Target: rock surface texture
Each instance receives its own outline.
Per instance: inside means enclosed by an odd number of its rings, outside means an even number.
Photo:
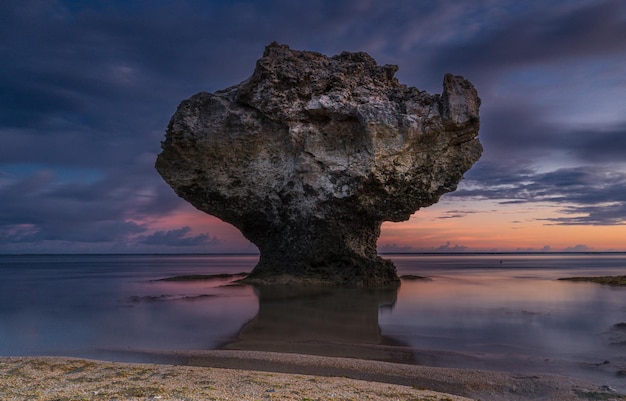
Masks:
[[[238,85],[212,93],[199,93],[182,102],[171,120],[156,165],[157,170],[177,194],[199,209],[234,225],[260,249],[260,260],[247,281],[306,282],[354,286],[385,286],[398,282],[394,264],[377,256],[376,244],[383,221],[405,221],[417,210],[437,202],[441,195],[454,190],[466,171],[480,158],[482,148],[478,140],[480,99],[471,83],[459,76],[445,75],[442,95],[434,95],[400,84],[394,75],[398,66],[388,65],[380,66],[366,53],[344,53],[331,57],[314,52],[291,50],[288,46],[272,43],[266,48],[251,77]]]

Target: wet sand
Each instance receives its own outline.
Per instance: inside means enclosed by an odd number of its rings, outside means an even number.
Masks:
[[[217,351],[184,351],[151,353],[151,359],[164,364],[144,364],[100,362],[89,360],[41,357],[0,357],[0,399],[7,400],[91,399],[96,400],[224,400],[229,399],[252,400],[264,399],[303,400],[363,399],[380,400],[483,400],[625,400],[626,398],[608,387],[563,376],[543,374],[531,375],[470,369],[438,368],[358,359],[252,351],[221,350]]]

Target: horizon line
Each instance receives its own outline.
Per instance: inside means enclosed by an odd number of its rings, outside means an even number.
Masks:
[[[107,253],[97,252],[75,252],[71,253],[63,252],[55,253],[49,252],[35,253],[4,253],[0,252],[0,256],[98,256],[180,256],[260,256],[259,252],[254,253],[244,252],[195,252],[185,253],[177,252],[173,253],[135,252],[118,253],[112,252]],[[549,255],[576,254],[580,255],[589,254],[626,254],[626,250],[620,251],[595,251],[590,250],[586,251],[459,251],[451,252],[439,251],[407,252],[378,252],[377,255],[480,255]]]

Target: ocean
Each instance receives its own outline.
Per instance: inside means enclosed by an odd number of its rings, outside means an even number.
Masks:
[[[160,279],[176,276],[249,272],[258,260],[256,255],[0,255],[0,356],[29,355],[55,355],[129,361],[151,362],[151,356],[178,350],[247,349],[368,358],[423,365],[565,374],[601,382],[622,391],[626,390],[626,288],[556,280],[560,277],[626,275],[626,254],[602,254],[525,254],[383,255],[396,263],[399,275],[422,276],[426,279],[404,279],[398,290],[317,289],[303,292],[288,288],[267,290],[235,283],[232,277],[193,281],[164,281]]]

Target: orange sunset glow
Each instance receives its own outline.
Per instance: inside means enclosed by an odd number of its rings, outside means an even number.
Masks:
[[[626,226],[555,225],[540,219],[558,216],[558,212],[549,208],[539,211],[535,210],[532,219],[525,210],[518,210],[514,207],[500,208],[495,211],[476,212],[459,217],[448,217],[443,205],[424,209],[414,214],[408,222],[398,223],[383,223],[382,233],[378,243],[381,250],[394,252],[394,248],[385,245],[395,244],[400,252],[456,251],[471,252],[535,252],[550,251],[554,252],[571,251],[623,251],[626,247]]]
[[[545,220],[561,216],[556,207],[543,206],[524,208],[514,205],[494,205],[487,202],[470,202],[466,205],[459,203],[452,205],[444,200],[439,204],[417,211],[408,221],[396,223],[390,222],[383,223],[378,243],[379,251],[384,253],[439,252],[605,252],[625,251],[626,247],[626,225],[602,226],[572,225],[558,225]],[[244,238],[235,227],[185,204],[174,214],[143,222],[148,225],[166,231],[182,227],[190,227],[189,235],[207,234],[212,240],[212,245],[206,249],[214,252],[257,253],[256,247]]]

